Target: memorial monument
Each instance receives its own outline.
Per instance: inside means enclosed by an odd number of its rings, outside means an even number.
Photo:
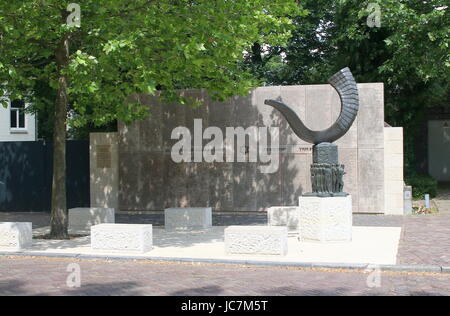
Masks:
[[[350,241],[352,233],[352,207],[351,196],[344,192],[344,183],[343,179],[345,166],[339,163],[338,154],[338,146],[332,143],[346,134],[352,125],[357,115],[359,107],[359,96],[356,82],[349,68],[345,68],[331,77],[328,81],[338,93],[341,101],[341,112],[336,122],[330,128],[320,131],[314,131],[308,128],[290,106],[278,100],[265,100],[265,104],[272,106],[283,115],[296,135],[303,140],[313,144],[313,163],[310,168],[312,189],[311,193],[303,194],[299,199],[299,214],[300,234],[303,239],[322,241]]]

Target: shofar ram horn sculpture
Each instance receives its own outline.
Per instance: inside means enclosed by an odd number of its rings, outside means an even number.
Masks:
[[[280,112],[285,118],[296,135],[305,141],[313,144],[313,163],[311,166],[311,173],[312,193],[304,194],[308,196],[346,196],[347,194],[343,192],[343,185],[344,165],[339,164],[337,145],[331,143],[345,135],[352,125],[357,115],[359,107],[359,96],[356,82],[349,68],[345,68],[340,71],[331,77],[328,81],[335,89],[339,94],[341,101],[341,112],[336,122],[330,128],[320,131],[315,131],[308,129],[292,108],[282,102],[275,100],[265,100],[265,104],[272,106]]]

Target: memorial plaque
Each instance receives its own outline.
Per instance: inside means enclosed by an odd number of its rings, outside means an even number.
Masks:
[[[112,154],[111,145],[97,145],[96,148],[96,152],[97,168],[111,168],[112,164]]]

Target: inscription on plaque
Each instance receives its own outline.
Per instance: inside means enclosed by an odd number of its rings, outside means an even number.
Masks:
[[[312,154],[312,145],[294,145],[288,147],[288,153],[295,154]]]
[[[96,156],[97,168],[111,168],[112,164],[112,155],[111,146],[109,145],[97,145],[96,148]]]

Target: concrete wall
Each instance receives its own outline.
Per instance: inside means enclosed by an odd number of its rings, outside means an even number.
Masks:
[[[90,133],[90,193],[91,207],[113,208],[118,209],[118,137],[117,133]]]
[[[392,215],[404,215],[404,198],[403,193],[404,189],[403,168],[403,128],[384,127],[384,131],[385,141],[384,139],[385,147],[384,155],[385,165],[385,213]]]
[[[266,98],[280,98],[295,109],[307,126],[315,130],[327,128],[337,119],[340,111],[339,95],[330,85],[312,85],[308,86],[281,86],[257,88],[245,97],[235,97],[225,102],[213,102],[203,90],[185,90],[183,94],[205,102],[197,109],[176,104],[161,104],[157,97],[142,95],[138,97],[142,103],[149,106],[152,117],[129,126],[119,123],[119,206],[121,210],[160,210],[167,207],[188,206],[210,206],[219,211],[262,211],[271,206],[296,205],[300,194],[311,191],[309,168],[312,162],[311,145],[300,140],[291,130],[282,116],[271,107],[263,105]],[[337,142],[339,146],[340,161],[346,165],[345,191],[352,194],[354,212],[383,213],[385,209],[384,152],[384,104],[383,83],[358,84],[361,99],[360,110],[356,122],[347,134]],[[280,169],[273,174],[261,174],[258,169],[259,163],[173,163],[169,152],[177,140],[171,140],[171,131],[178,126],[187,126],[193,132],[194,118],[203,118],[203,127],[216,126],[225,131],[225,127],[276,126],[280,127]]]
[[[36,134],[36,120],[34,115],[28,114],[25,115],[25,129],[18,131],[12,131],[10,128],[10,105],[6,108],[0,105],[0,141],[35,141],[37,137]]]

